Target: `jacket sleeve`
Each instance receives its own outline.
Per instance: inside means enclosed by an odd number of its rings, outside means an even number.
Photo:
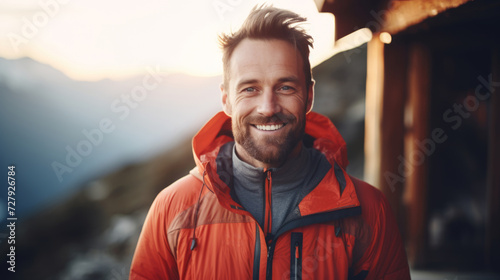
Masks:
[[[390,206],[385,197],[381,192],[368,184],[357,179],[353,179],[362,207],[362,219],[365,226],[361,227],[360,235],[364,241],[355,244],[355,251],[359,251],[359,257],[353,265],[350,275],[350,279],[357,279],[373,280],[377,279],[392,280],[403,280],[410,279],[409,268],[406,253],[398,227]]]
[[[154,279],[179,279],[178,271],[176,261],[172,254],[168,243],[167,232],[168,221],[166,211],[166,206],[168,198],[165,189],[158,195],[151,206],[144,223],[134,255],[131,266],[129,279],[133,280]]]

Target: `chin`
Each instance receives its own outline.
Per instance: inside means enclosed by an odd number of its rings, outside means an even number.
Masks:
[[[256,151],[253,155],[253,157],[259,161],[270,165],[274,165],[279,164],[285,161],[288,156],[288,153],[283,152],[285,151],[280,151],[276,149],[266,149],[264,150]]]

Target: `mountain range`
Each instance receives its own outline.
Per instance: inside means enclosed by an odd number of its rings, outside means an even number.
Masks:
[[[145,68],[143,75],[119,81],[105,80],[90,82],[73,80],[56,69],[28,58],[11,60],[0,58],[0,163],[7,177],[7,166],[16,165],[16,216],[28,215],[43,206],[52,204],[74,192],[76,188],[96,178],[129,164],[146,160],[193,135],[209,117],[220,109],[219,88],[221,77],[194,77],[178,74],[166,74],[154,66]],[[0,219],[4,220],[6,198],[0,201]],[[1,192],[0,197],[4,197],[7,193]]]

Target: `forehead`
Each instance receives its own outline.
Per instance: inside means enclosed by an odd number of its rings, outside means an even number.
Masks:
[[[250,39],[246,38],[240,42],[233,52],[230,62],[230,80],[234,81],[251,78],[260,80],[264,79],[283,78],[279,76],[295,76],[301,80],[305,80],[303,69],[303,62],[299,52],[296,48],[286,41],[275,39],[268,40],[254,39]]]

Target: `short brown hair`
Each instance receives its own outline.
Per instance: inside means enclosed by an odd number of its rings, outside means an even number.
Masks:
[[[223,52],[223,58],[224,84],[228,87],[229,75],[229,64],[231,56],[234,50],[241,41],[246,38],[255,39],[279,39],[291,43],[299,52],[303,61],[303,70],[305,75],[306,89],[312,84],[312,79],[311,68],[309,60],[309,47],[313,48],[313,38],[304,31],[298,24],[306,22],[306,18],[302,17],[295,13],[290,11],[269,6],[255,6],[250,13],[241,27],[238,31],[230,34],[221,34],[218,39]]]

